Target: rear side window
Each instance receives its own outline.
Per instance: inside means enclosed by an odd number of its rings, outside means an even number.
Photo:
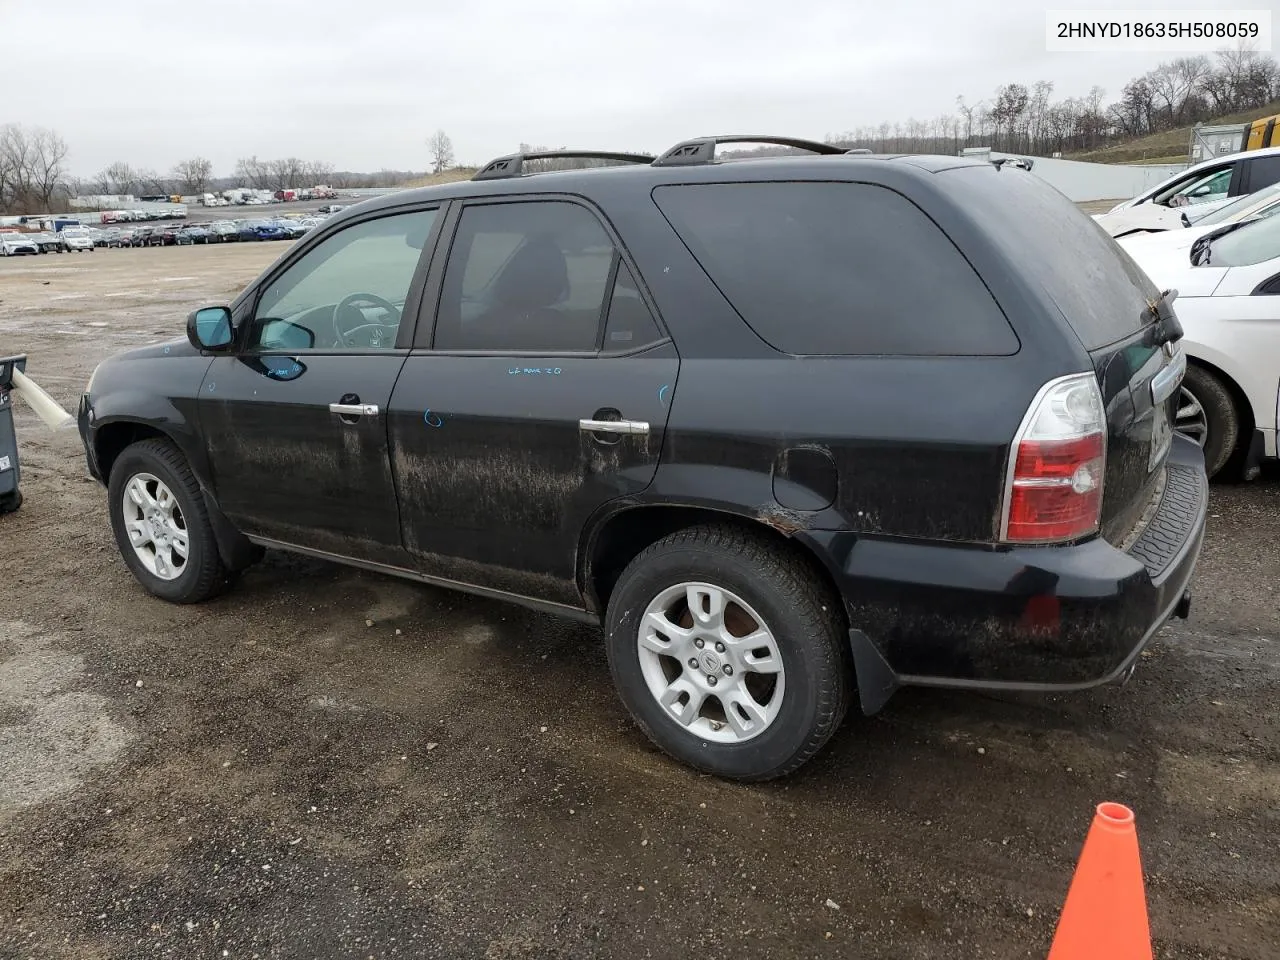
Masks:
[[[1160,296],[1158,290],[1144,272],[1101,227],[1061,193],[1032,173],[977,164],[937,174],[955,180],[948,193],[975,221],[985,227],[992,240],[1028,281],[1039,286],[1053,301],[1087,350],[1099,349],[1136,333],[1150,318],[1146,301]]]
[[[1249,173],[1247,190],[1251,193],[1280,182],[1280,155],[1272,155],[1249,160]]]
[[[596,350],[616,253],[611,239],[593,214],[573,202],[539,201],[474,205],[464,208],[445,270],[434,341],[436,350],[478,350],[583,352]]]
[[[655,201],[686,245],[734,308],[762,339],[782,352],[803,355],[1003,355],[1017,352],[1019,342],[990,292],[947,236],[916,205],[887,188],[868,184],[821,182],[753,182],[665,186],[654,190]]]

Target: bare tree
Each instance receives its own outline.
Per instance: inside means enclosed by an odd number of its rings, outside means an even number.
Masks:
[[[123,161],[115,161],[97,175],[96,179],[102,194],[113,194],[126,195],[133,194],[135,190],[140,188],[140,180],[138,172],[129,164]]]
[[[439,129],[428,139],[427,143],[432,162],[433,172],[438,174],[454,164],[454,155],[452,141],[443,129]]]
[[[303,162],[300,172],[300,186],[312,187],[324,184],[332,186],[330,182],[333,178],[334,172],[333,165],[322,161]]]
[[[242,158],[237,161],[235,169],[235,177],[245,184],[256,189],[267,189],[271,183],[272,177],[271,163],[265,161],[261,161],[255,156],[247,158]]]
[[[169,194],[169,184],[157,171],[147,168],[141,168],[136,171],[136,176],[138,188],[143,194],[152,195]]]
[[[184,194],[189,195],[199,195],[205,193],[212,176],[213,166],[211,161],[204,157],[198,156],[178,163],[174,168],[172,176],[180,185]]]

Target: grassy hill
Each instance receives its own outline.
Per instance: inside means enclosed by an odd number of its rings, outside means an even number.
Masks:
[[[1188,151],[1193,127],[1189,125],[1092,151],[1067,154],[1068,159],[1093,162],[1118,163],[1139,163],[1184,162],[1188,159]],[[1280,100],[1248,111],[1228,115],[1206,122],[1206,126],[1221,124],[1244,123],[1280,112]]]
[[[409,181],[403,185],[411,188],[435,185],[470,179],[475,173],[478,168],[464,167],[456,167],[437,174],[433,174]]]

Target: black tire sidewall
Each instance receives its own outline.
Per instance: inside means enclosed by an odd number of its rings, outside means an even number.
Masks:
[[[113,464],[108,488],[110,521],[120,554],[133,574],[149,593],[169,601],[184,602],[200,581],[207,551],[217,551],[208,532],[203,513],[193,501],[188,488],[189,477],[182,477],[152,449],[145,445],[136,445],[126,449]],[[166,484],[178,502],[188,533],[188,556],[182,574],[172,580],[164,580],[149,572],[137,556],[129,539],[123,520],[123,495],[129,480],[140,472],[152,474]]]
[[[672,755],[704,771],[733,778],[752,779],[767,777],[770,771],[790,766],[794,757],[805,749],[819,720],[820,689],[828,660],[819,655],[820,630],[773,584],[744,560],[729,552],[681,544],[647,556],[640,565],[626,571],[613,592],[606,624],[606,647],[614,680],[625,706],[650,738]],[[668,715],[649,690],[640,667],[638,629],[647,605],[663,590],[680,582],[708,582],[737,594],[765,620],[777,643],[785,672],[784,698],[780,713],[764,732],[743,743],[722,743],[700,739]]]
[[[1184,378],[1183,387],[1192,394],[1205,412],[1208,434],[1204,448],[1207,473],[1212,477],[1226,467],[1239,442],[1239,419],[1235,404],[1227,388],[1212,374],[1198,367],[1190,366]]]

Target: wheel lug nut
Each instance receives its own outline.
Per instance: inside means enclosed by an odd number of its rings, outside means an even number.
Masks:
[[[708,675],[707,679],[708,685],[714,686],[718,683],[717,678],[713,675]]]
[[[696,658],[690,658],[689,663],[690,666],[695,669],[698,667],[698,662]]]
[[[731,665],[725,665],[723,669],[726,676],[731,676],[733,673],[733,669]]]
[[[704,648],[705,644],[704,640],[700,638],[695,639],[694,643],[696,648],[700,649]]]
[[[725,650],[725,645],[721,642],[717,641],[715,644],[715,651],[723,653]]]

